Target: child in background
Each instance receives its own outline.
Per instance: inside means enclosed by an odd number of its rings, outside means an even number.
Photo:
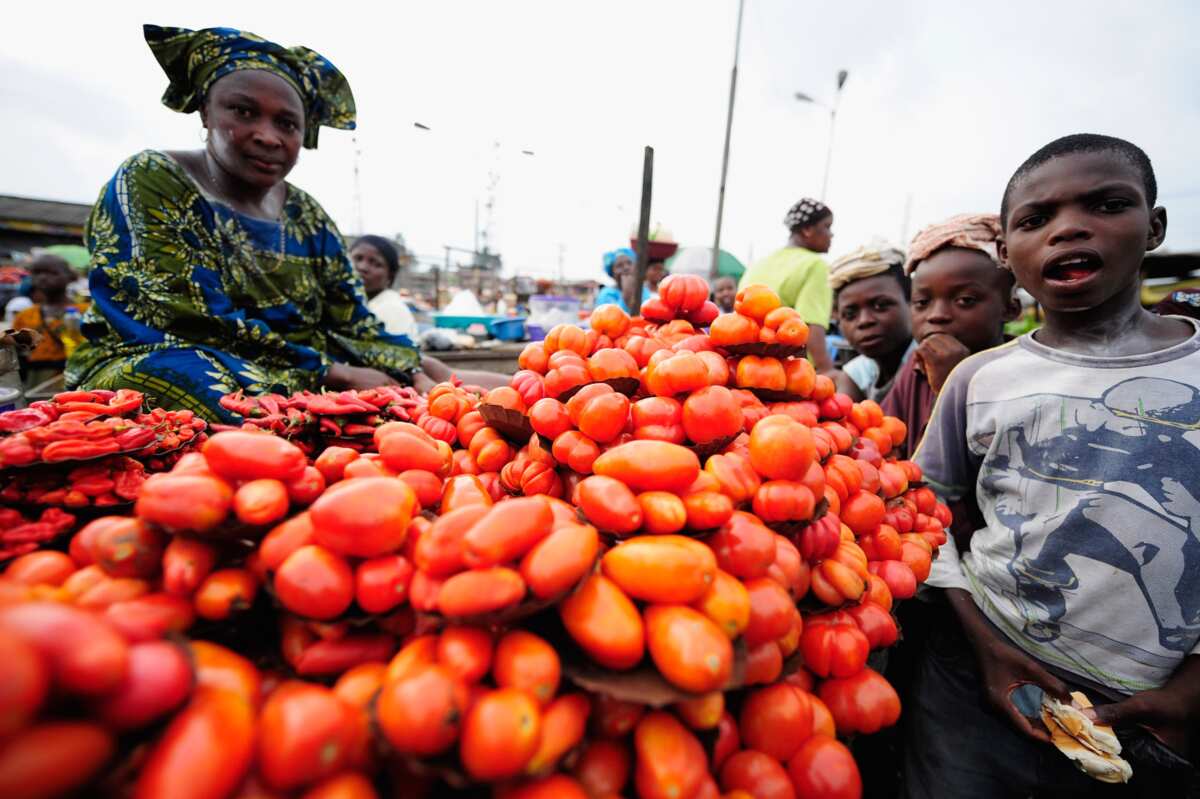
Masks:
[[[737,290],[737,283],[732,276],[719,276],[713,284],[712,292],[714,302],[723,313],[730,313],[734,312],[734,306]]]
[[[961,214],[921,230],[912,241],[904,271],[911,277],[911,311],[913,336],[917,344],[911,358],[900,368],[892,388],[881,404],[885,412],[903,420],[909,429],[903,452],[913,453],[924,434],[936,397],[951,370],[967,356],[1004,343],[1004,324],[1020,315],[1020,302],[1015,298],[1012,272],[998,267],[997,240],[1001,229],[996,214]]]
[[[1053,141],[1027,159],[1012,176],[1002,200],[1000,257],[1046,312],[1043,328],[961,362],[945,382],[916,460],[942,499],[958,500],[974,489],[983,522],[967,539],[952,537],[936,559],[928,583],[958,621],[935,629],[918,672],[907,716],[906,792],[909,797],[1185,796],[1195,773],[1188,762],[1200,720],[1200,375],[1200,324],[1183,317],[1158,317],[1140,307],[1140,271],[1144,254],[1162,244],[1167,224],[1150,161],[1138,147],[1119,139],[1082,133]],[[1069,690],[1083,690],[1096,706],[1090,717],[1116,728],[1133,773],[1129,785],[1106,786],[1081,773],[1054,747],[1037,716],[1038,689],[1063,700]]]
[[[69,304],[67,297],[67,288],[76,278],[66,260],[54,255],[41,255],[32,261],[29,268],[34,293],[41,301],[17,313],[12,324],[15,329],[28,328],[36,330],[41,338],[22,364],[28,373],[25,378],[27,385],[34,386],[61,372],[71,349],[82,339],[77,326],[71,330],[66,318],[71,315],[78,324],[78,314],[86,307]]]
[[[834,295],[833,314],[844,337],[859,354],[833,375],[839,390],[855,400],[870,399],[878,402],[887,395],[902,364],[914,348],[909,308],[910,281],[903,270],[904,252],[884,244],[860,248],[834,261],[829,267],[829,283]]]

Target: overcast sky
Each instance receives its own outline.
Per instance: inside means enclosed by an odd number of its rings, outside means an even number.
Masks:
[[[736,0],[458,1],[369,3],[211,1],[204,3],[21,3],[8,6],[0,65],[0,193],[90,202],[124,157],[142,149],[200,147],[199,117],[172,113],[158,102],[167,82],[142,39],[141,24],[241,27],[287,45],[304,44],[326,55],[347,74],[358,104],[358,133],[323,130],[320,150],[304,152],[290,180],[314,195],[346,233],[402,234],[418,255],[441,257],[443,245],[472,248],[476,205],[486,203],[490,173],[498,177],[488,232],[509,273],[554,275],[562,255],[569,277],[600,276],[600,253],[625,243],[637,220],[643,145],[656,147],[653,217],[685,245],[711,246],[737,9]],[[787,238],[781,219],[793,201],[820,192],[829,128],[828,111],[793,99],[796,90],[830,102],[838,68],[850,71],[838,115],[828,202],[835,211],[834,255],[880,235],[895,240],[953,212],[997,210],[1004,182],[1023,158],[1054,137],[1084,130],[1126,137],[1143,147],[1153,160],[1170,221],[1166,249],[1200,250],[1200,4],[1190,0],[1113,3],[1084,0],[889,3],[747,0],[722,245],[744,261],[766,255]]]

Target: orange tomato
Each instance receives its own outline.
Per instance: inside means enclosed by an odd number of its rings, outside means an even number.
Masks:
[[[568,523],[559,527],[530,550],[521,561],[520,572],[532,594],[540,599],[547,599],[563,593],[575,585],[591,570],[599,550],[599,537],[595,527],[584,524]]]
[[[698,458],[692,451],[681,446],[660,441],[636,440],[613,447],[602,454],[593,465],[593,472],[598,475],[613,477],[623,482],[637,492],[658,490],[680,493],[694,482],[700,470]]]
[[[785,391],[795,396],[810,397],[815,386],[816,374],[810,362],[802,358],[785,360],[784,369],[786,382]]]
[[[78,569],[71,557],[64,553],[48,550],[42,550],[25,554],[10,561],[3,574],[6,579],[13,580],[24,585],[60,585]]]
[[[644,612],[648,650],[659,672],[673,685],[693,693],[703,693],[723,689],[732,674],[733,652],[731,641],[714,622],[698,611],[682,605],[650,605]]]
[[[236,694],[252,707],[257,707],[260,700],[261,688],[261,676],[256,667],[248,660],[229,649],[210,642],[195,640],[189,643],[195,672],[195,680],[197,687],[206,687]]]
[[[745,355],[738,361],[735,377],[736,384],[740,387],[761,389],[775,391],[784,391],[787,386],[786,372],[781,361],[776,358]]]
[[[536,704],[529,695],[522,691],[509,688],[502,688],[485,693],[473,704],[466,715],[459,744],[460,759],[467,773],[477,780],[500,780],[520,774],[538,750],[542,728],[541,714]]]
[[[632,601],[618,586],[606,577],[597,574],[591,576],[572,594],[559,605],[560,616],[568,632],[593,660],[605,667],[620,670],[631,668],[641,660],[645,650],[645,633],[641,615]]]
[[[681,445],[686,438],[682,422],[682,405],[675,399],[668,397],[656,397],[652,396],[637,401],[631,407],[631,414],[635,438],[664,441]]]
[[[761,481],[748,459],[735,453],[716,454],[709,457],[703,469],[717,478],[721,492],[728,496],[736,505],[751,500],[757,491]]]
[[[657,534],[671,534],[683,529],[687,521],[687,511],[683,501],[676,494],[660,491],[652,491],[639,494],[637,500],[642,512],[643,521],[642,528],[646,533]]]
[[[337,554],[361,557],[372,557],[394,551],[403,545],[410,520],[418,508],[416,495],[406,483],[398,479],[386,477],[373,477],[346,481],[335,491],[328,491],[314,502],[308,510],[316,535],[316,540]],[[398,434],[386,437],[384,443],[398,439]]]
[[[525,772],[532,775],[543,773],[554,768],[565,754],[577,746],[583,738],[591,708],[590,700],[584,693],[573,693],[559,696],[549,703],[542,713],[540,742],[536,751],[525,766]]]
[[[462,625],[451,625],[443,629],[437,640],[436,658],[439,663],[449,668],[455,675],[468,684],[477,682],[485,676],[491,667],[493,655],[493,640],[489,631],[481,627]]]
[[[467,505],[484,505],[490,507],[494,502],[478,476],[470,474],[452,476],[447,480],[443,489],[440,511],[443,515]]]
[[[521,369],[526,369],[531,370],[540,374],[546,374],[548,354],[545,350],[543,342],[531,342],[524,347],[518,358],[518,364]]]
[[[694,539],[676,535],[642,535],[622,542],[607,552],[601,560],[602,572],[626,594],[636,599],[660,603],[690,603],[700,599],[712,583],[717,570],[716,558],[708,546]]]
[[[692,603],[692,607],[703,613],[711,620],[731,639],[737,638],[746,628],[749,623],[750,613],[750,597],[745,585],[738,579],[723,571],[717,570],[714,575],[714,579],[705,594]]]
[[[603,335],[607,335],[611,338],[615,339],[622,335],[630,328],[630,316],[617,304],[605,304],[594,307],[590,319],[590,328]]]
[[[310,618],[323,620],[335,618],[345,612],[354,600],[355,588],[353,572],[345,559],[321,546],[310,545],[298,549],[287,558],[275,574],[273,585],[280,602],[293,613]],[[203,617],[204,613],[198,606],[198,611]]]
[[[712,342],[715,346],[731,346],[759,342],[760,332],[760,327],[758,322],[748,316],[737,313],[720,314],[710,326],[709,335]]]
[[[227,482],[213,475],[168,473],[154,475],[143,483],[134,510],[138,518],[170,530],[200,533],[208,532],[222,523],[231,509],[234,492]]]
[[[695,443],[705,443],[735,435],[741,431],[743,426],[743,415],[740,406],[730,391],[722,385],[711,385],[692,392],[683,403],[682,423],[687,437]]]
[[[172,719],[145,761],[135,784],[134,795],[137,799],[152,799],[165,796],[198,799],[229,795],[243,779],[251,764],[254,752],[256,727],[254,710],[244,697],[235,692],[201,686],[196,690],[190,703]]]
[[[589,374],[593,380],[601,381],[619,378],[638,377],[639,369],[636,359],[627,351],[616,348],[600,349],[588,358],[588,368]]]
[[[294,444],[280,437],[256,432],[238,430],[220,432],[210,437],[204,444],[201,450],[210,469],[218,475],[228,480],[237,482],[265,478],[273,478],[287,483],[299,478],[308,464],[303,451]]]
[[[450,577],[442,584],[437,596],[437,605],[440,612],[447,617],[467,617],[496,611],[516,604],[525,596],[526,586],[519,573],[511,568],[498,566],[461,572]]]
[[[479,568],[498,565],[520,558],[532,547],[550,533],[553,521],[553,515],[548,502],[541,495],[511,499],[494,505],[487,514],[472,525],[463,536],[463,559],[468,567]]]
[[[587,342],[587,333],[577,326],[568,324],[558,324],[549,330],[543,342],[544,350],[549,356],[560,350],[569,350],[585,357],[591,352]]]
[[[695,352],[682,351],[669,354],[657,362],[652,357],[647,374],[647,387],[653,395],[668,397],[683,393],[696,391],[708,385],[708,368]]]
[[[751,284],[741,288],[736,294],[734,306],[735,312],[743,314],[761,322],[773,311],[781,306],[780,298],[772,289],[762,284]]]
[[[784,415],[773,415],[760,420],[751,431],[749,445],[751,463],[759,474],[772,479],[803,480],[816,454],[812,436],[807,427]]]
[[[662,711],[648,713],[639,723],[634,734],[636,761],[634,784],[638,795],[644,799],[675,799],[698,796],[708,778],[707,757],[699,741],[670,713]]]
[[[544,707],[556,694],[561,676],[561,664],[557,652],[547,641],[532,633],[521,630],[512,630],[501,637],[496,647],[493,670],[493,677],[497,686],[525,691]]]
[[[265,702],[259,719],[258,752],[257,764],[259,772],[269,786],[282,790],[289,790],[332,776],[347,766],[351,755],[356,717],[354,709],[328,688],[310,683],[289,681],[278,687]]]
[[[464,683],[447,667],[439,665],[417,666],[414,671],[399,679],[386,681],[377,700],[376,713],[380,729],[391,746],[400,752],[422,756],[434,755],[449,749],[459,737],[460,726],[468,704],[468,692]]]

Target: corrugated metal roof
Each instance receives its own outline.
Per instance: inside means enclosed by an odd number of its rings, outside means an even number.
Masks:
[[[85,222],[92,207],[87,204],[54,201],[5,195],[0,195],[0,221],[22,221],[57,226],[81,227]]]

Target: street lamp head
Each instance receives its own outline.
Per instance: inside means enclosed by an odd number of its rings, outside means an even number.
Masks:
[[[427,131],[431,130],[430,127],[420,122],[414,122],[413,125],[416,129]]]
[[[801,102],[816,103],[817,101],[810,96],[802,92],[795,92],[795,99]]]
[[[521,154],[527,156],[533,156],[535,155],[534,151],[526,149],[522,150],[521,149]]]
[[[848,77],[848,71],[842,68],[837,74],[837,89],[840,91],[844,85]]]

